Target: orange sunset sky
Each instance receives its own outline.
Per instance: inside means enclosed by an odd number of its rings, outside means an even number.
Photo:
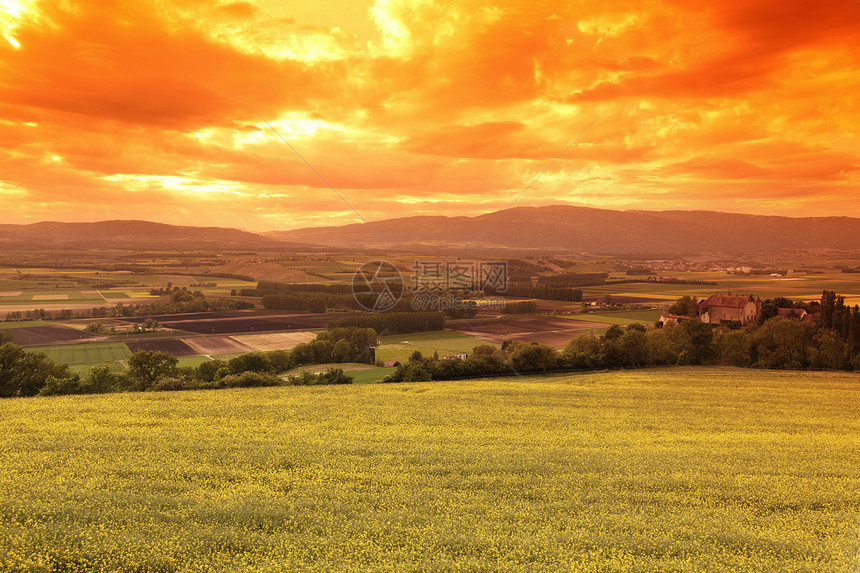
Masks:
[[[179,224],[228,226],[264,230],[359,222],[358,218],[261,119],[261,115],[368,220],[419,214],[471,215],[503,209],[595,119],[583,137],[522,196],[517,205],[569,204],[618,209],[702,209],[782,215],[860,215],[860,72],[860,5],[857,1],[745,0],[730,2],[572,1],[319,1],[101,0],[60,1],[0,0],[0,223],[25,223],[46,220],[85,221],[134,218]]]

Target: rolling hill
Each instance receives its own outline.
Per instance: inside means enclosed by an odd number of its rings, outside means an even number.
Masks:
[[[116,220],[87,223],[42,222],[24,225],[6,224],[0,226],[0,247],[6,250],[26,248],[74,248],[89,249],[94,248],[192,250],[218,250],[233,249],[278,250],[288,249],[315,250],[310,245],[299,245],[241,230],[228,228],[181,226],[134,220]]]
[[[737,214],[706,211],[620,211],[558,205],[543,207],[520,207],[473,217],[420,216],[376,221],[368,225],[359,223],[337,227],[321,227],[264,233],[270,238],[343,248],[424,249],[438,247],[505,248],[580,251],[599,253],[672,253],[685,252],[778,251],[821,248],[840,249],[860,249],[860,219],[847,217],[798,218]]]

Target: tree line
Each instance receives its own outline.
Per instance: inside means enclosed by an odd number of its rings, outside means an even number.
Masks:
[[[713,325],[694,320],[685,320],[678,324],[648,329],[645,325],[611,326],[602,336],[582,335],[575,337],[560,351],[545,345],[518,341],[506,342],[500,350],[490,346],[477,346],[466,360],[441,360],[414,355],[383,382],[456,379],[469,377],[615,368],[632,368],[673,365],[727,365],[741,367],[788,369],[860,370],[860,307],[845,305],[844,298],[825,290],[819,302],[793,304],[821,313],[816,321],[802,321],[796,317],[770,316],[761,322],[740,327],[736,325]],[[674,314],[694,316],[696,300],[684,296],[673,305]],[[789,308],[790,300],[779,297],[766,301],[776,308]]]
[[[445,325],[445,314],[441,312],[391,312],[387,313],[377,313],[352,317],[347,317],[328,321],[327,326],[329,330],[346,327],[370,328],[386,334],[402,334],[427,331],[442,330]]]
[[[178,314],[214,311],[239,310],[253,308],[253,303],[241,300],[213,297],[204,297],[200,292],[183,291],[173,294],[170,302],[142,304],[128,304],[118,303],[112,307],[95,307],[91,309],[78,310],[64,309],[57,310],[35,309],[24,311],[11,311],[6,314],[5,321],[10,322],[33,320],[62,320],[74,318],[112,318],[159,315],[164,314]]]
[[[498,293],[508,296],[522,298],[535,298],[547,300],[554,300],[574,302],[581,302],[583,298],[583,294],[582,290],[578,288],[562,287],[515,285],[509,285],[504,293]],[[497,294],[494,292],[488,292],[488,294]]]
[[[331,369],[319,374],[303,373],[285,378],[277,375],[301,366],[319,364],[357,362],[373,364],[377,333],[371,328],[335,328],[318,335],[316,340],[298,345],[291,350],[246,353],[226,361],[216,359],[204,362],[196,367],[180,367],[177,358],[164,352],[139,350],[129,358],[127,371],[115,372],[110,365],[95,366],[84,376],[70,371],[69,366],[52,361],[43,353],[28,352],[24,348],[8,342],[0,346],[0,397],[104,393],[127,391],[156,391],[227,388],[238,387],[352,383],[352,378],[344,374],[342,369]]]
[[[519,302],[506,302],[502,308],[500,309],[502,314],[533,314],[537,312],[537,303],[534,301],[521,301]]]

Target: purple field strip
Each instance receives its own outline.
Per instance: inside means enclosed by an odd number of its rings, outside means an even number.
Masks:
[[[23,346],[46,345],[63,343],[72,341],[92,339],[99,337],[97,335],[61,326],[39,326],[14,329],[15,343]]]
[[[185,356],[191,356],[198,355],[197,351],[181,340],[160,340],[156,341],[147,341],[127,342],[126,344],[133,353],[139,350],[148,351],[161,351],[176,357]]]

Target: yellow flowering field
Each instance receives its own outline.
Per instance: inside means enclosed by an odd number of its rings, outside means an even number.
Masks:
[[[678,367],[671,369],[512,379],[323,387],[298,387],[18,399],[0,401],[0,570],[8,571],[652,571],[860,571],[860,375],[796,373]]]

